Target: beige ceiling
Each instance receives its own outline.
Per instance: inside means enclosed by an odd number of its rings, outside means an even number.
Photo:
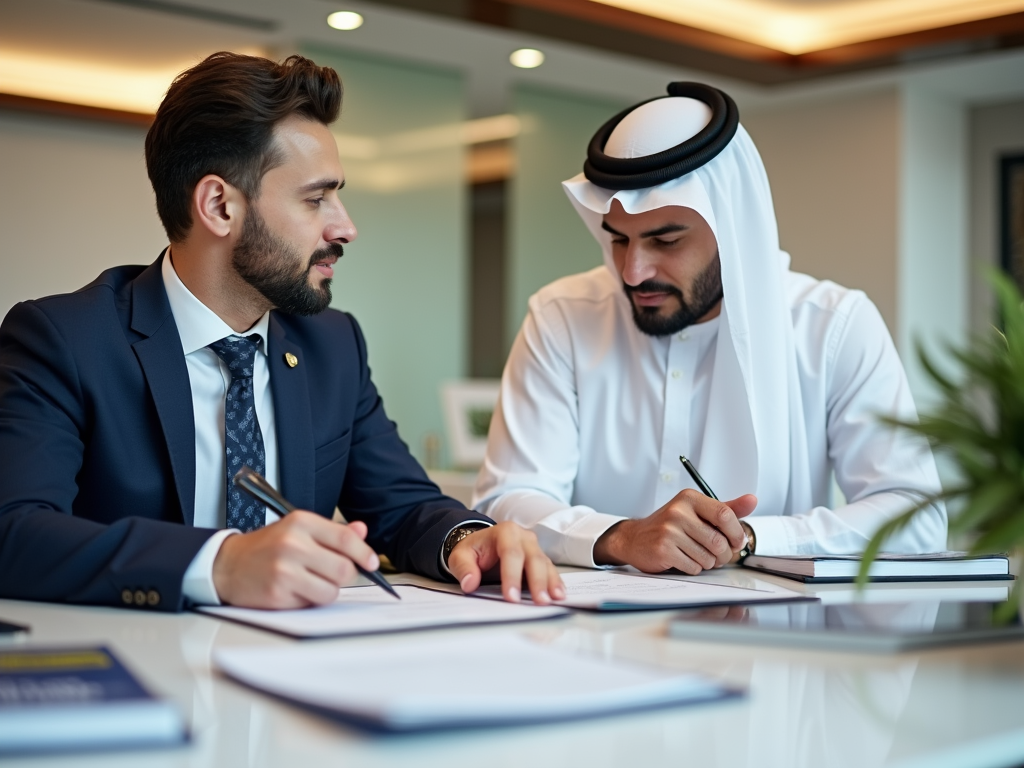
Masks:
[[[794,55],[1001,16],[1024,11],[1024,0],[592,0],[599,3],[701,29]]]

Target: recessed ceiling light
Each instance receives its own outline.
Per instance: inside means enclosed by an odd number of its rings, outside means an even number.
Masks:
[[[510,62],[516,67],[529,69],[538,67],[544,62],[545,58],[544,54],[540,50],[529,48],[515,50],[510,56]]]
[[[351,11],[339,11],[330,14],[327,19],[328,25],[335,29],[342,30],[353,30],[358,28],[363,25],[364,20],[361,14]]]

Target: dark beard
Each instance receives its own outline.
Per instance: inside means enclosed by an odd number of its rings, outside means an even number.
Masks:
[[[691,302],[687,302],[679,289],[669,284],[653,280],[647,280],[636,286],[623,285],[633,311],[633,319],[638,329],[645,334],[652,336],[666,336],[674,334],[692,325],[709,312],[723,297],[720,260],[717,256],[696,278],[693,285]],[[660,307],[637,307],[632,298],[633,292],[664,292],[675,296],[680,304],[680,308],[669,316],[663,316],[659,314]]]
[[[324,280],[318,288],[310,284],[308,274],[313,265],[329,256],[343,257],[343,246],[338,242],[313,252],[305,266],[299,266],[302,256],[270,231],[262,217],[254,207],[250,207],[245,219],[241,235],[232,255],[232,263],[238,274],[265,297],[274,307],[286,313],[305,316],[319,314],[329,306],[332,299],[331,279]]]

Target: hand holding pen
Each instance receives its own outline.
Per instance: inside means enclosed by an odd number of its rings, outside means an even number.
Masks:
[[[350,585],[363,570],[372,573],[380,568],[379,556],[366,544],[367,526],[360,521],[341,525],[315,513],[301,510],[286,511],[292,506],[284,501],[285,515],[279,521],[248,533],[228,535],[221,543],[212,567],[214,589],[221,602],[237,606],[271,609],[299,608],[330,603],[337,599],[339,587]],[[269,506],[275,507],[281,502],[274,498]]]
[[[243,466],[233,477],[233,484],[282,518],[292,512],[296,511],[296,507],[284,498],[264,477],[247,466]],[[357,562],[355,566],[359,573],[397,599],[402,599],[378,569],[366,569]]]
[[[757,499],[749,494],[724,502],[718,500],[710,487],[693,468],[691,474],[701,491],[686,488],[662,507],[647,517],[625,520],[614,525],[599,538],[594,548],[594,559],[597,564],[629,564],[644,572],[655,573],[675,569],[691,575],[732,562],[746,542],[746,535],[739,523],[739,519],[751,513],[756,506]]]

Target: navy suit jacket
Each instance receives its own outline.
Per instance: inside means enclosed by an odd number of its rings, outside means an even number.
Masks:
[[[126,266],[108,270],[78,292],[16,304],[0,326],[0,597],[88,604],[131,605],[160,610],[182,610],[182,575],[214,530],[193,528],[195,481],[195,434],[190,383],[180,339],[165,292],[159,259],[150,267]],[[337,505],[349,520],[363,520],[369,527],[368,542],[399,568],[443,580],[438,555],[448,530],[466,520],[488,520],[439,492],[400,439],[371,380],[364,339],[353,317],[330,309],[312,318],[271,312],[269,326],[268,359],[277,427],[281,491],[293,504],[330,518]],[[299,359],[295,368],[285,364],[286,352]]]

